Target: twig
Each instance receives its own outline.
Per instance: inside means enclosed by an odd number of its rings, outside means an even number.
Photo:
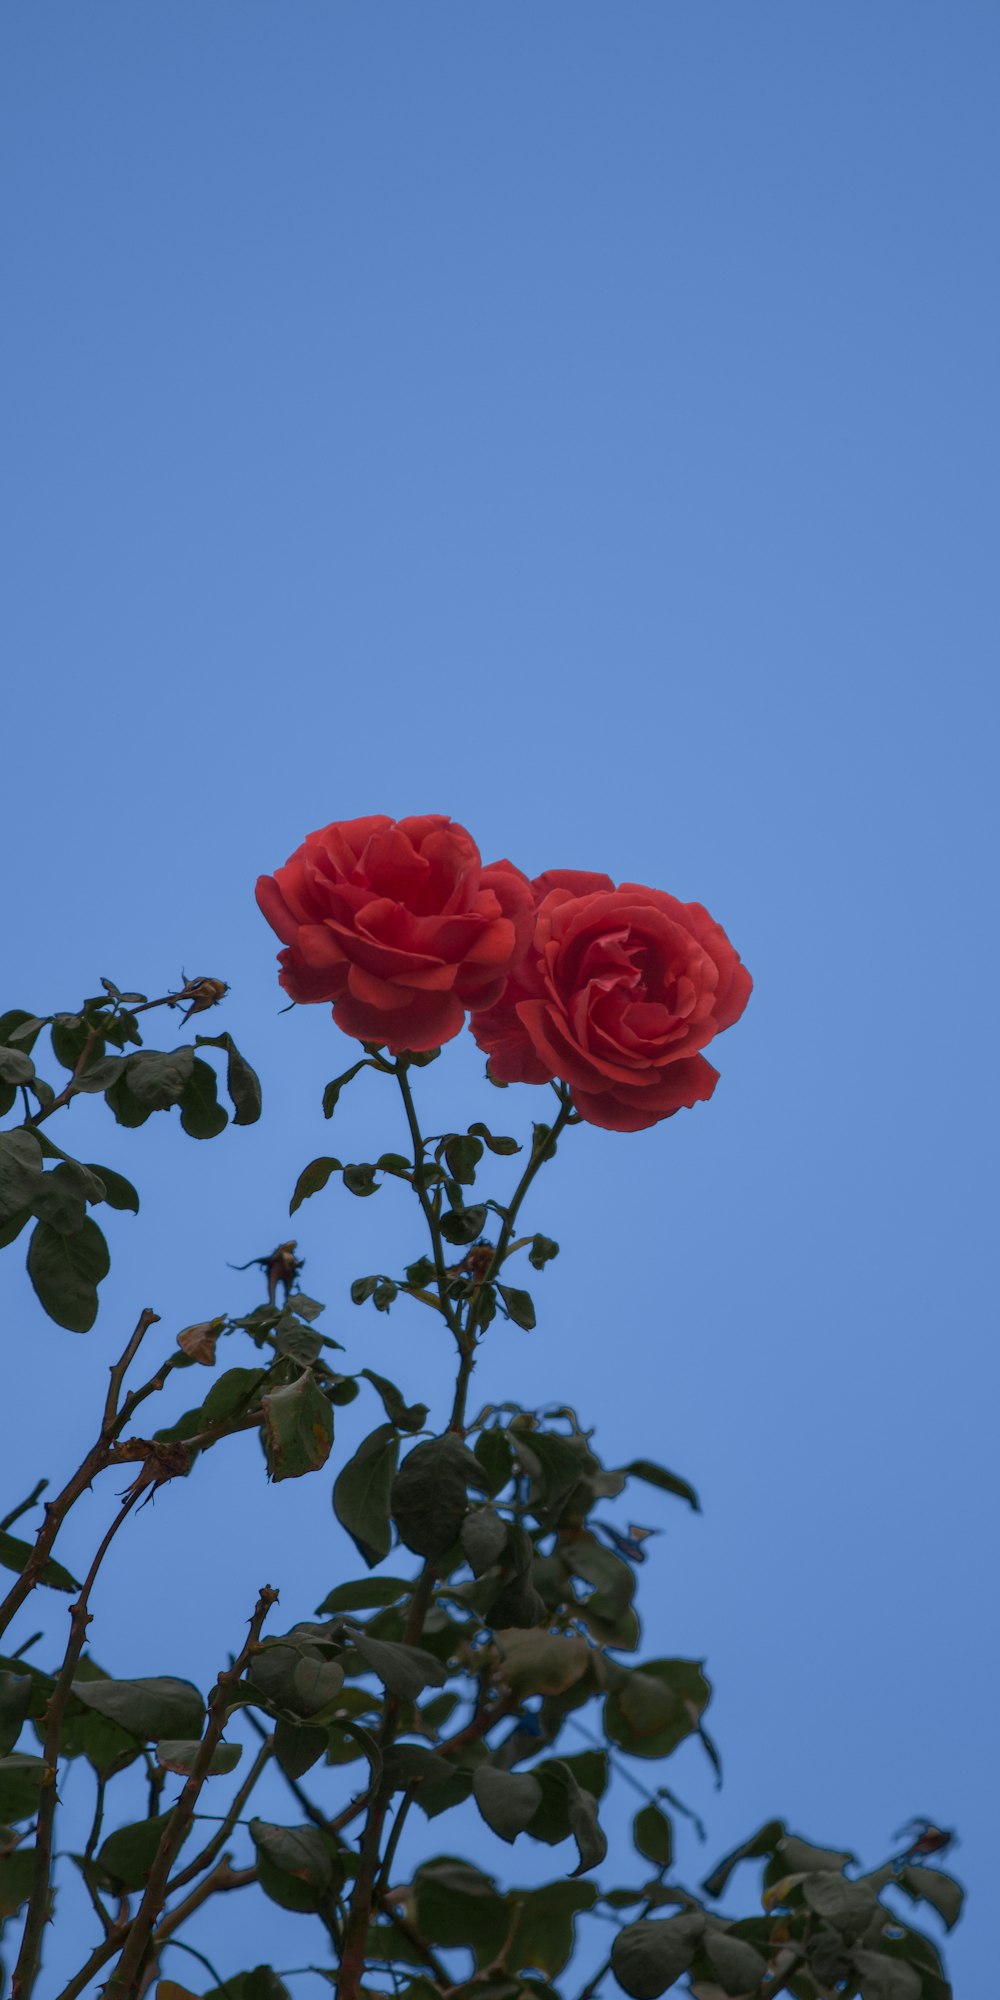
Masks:
[[[160,1316],[151,1308],[145,1308],[140,1315],[138,1322],[121,1357],[110,1368],[110,1383],[103,1416],[102,1433],[110,1436],[118,1411],[119,1396],[125,1376],[150,1326],[159,1321]]]
[[[40,1790],[33,1874],[20,1950],[12,1981],[12,2000],[29,2000],[39,1971],[41,1939],[49,1911],[53,1827],[57,1800],[59,1736],[74,1677],[90,1624],[89,1596],[106,1553],[139,1496],[139,1482],[135,1483],[101,1542],[80,1592],[70,1611],[71,1629],[62,1665],[45,1710],[44,1769]]]
[[[273,1738],[268,1735],[242,1785],[235,1795],[218,1831],[195,1858],[167,1884],[167,1895],[191,1881],[214,1862],[241,1816],[245,1806],[262,1772],[273,1754]]]
[[[96,1850],[102,1828],[107,1777],[107,1772],[97,1770],[96,1775],[96,1794],[94,1812],[83,1856],[83,1878],[92,1904],[106,1935],[114,1926],[114,1920],[110,1915],[90,1877],[90,1865]]]
[[[213,1894],[247,1886],[256,1879],[256,1869],[233,1870],[230,1855],[224,1855],[210,1875],[205,1877],[184,1901],[165,1917],[149,1942],[154,1951],[166,1943],[174,1931]],[[126,1913],[116,1925],[114,1931],[93,1950],[85,1964],[67,1983],[56,1996],[56,2000],[79,2000],[97,1974],[127,1939],[130,1931],[130,1922]]]
[[[34,1587],[51,1553],[61,1526],[78,1499],[89,1489],[98,1473],[116,1460],[115,1442],[129,1412],[111,1410],[112,1398],[116,1396],[125,1372],[146,1331],[159,1317],[150,1307],[141,1313],[121,1358],[112,1369],[112,1389],[109,1394],[100,1436],[56,1498],[45,1505],[43,1521],[39,1529],[31,1555],[0,1605],[0,1634],[4,1631]]]
[[[189,1897],[163,1919],[150,1940],[146,1964],[141,1974],[140,1992],[145,1993],[148,1983],[156,1976],[158,1955],[168,1945],[179,1943],[172,1934],[212,1895],[248,1886],[258,1879],[254,1866],[238,1870],[231,1868],[231,1855],[225,1854],[212,1875],[194,1889]],[[103,1991],[111,1992],[110,1984]]]
[[[0,1533],[9,1530],[19,1518],[33,1506],[49,1483],[46,1478],[42,1478],[37,1483],[33,1491],[0,1521]]]
[[[195,1808],[227,1720],[229,1691],[240,1679],[256,1649],[262,1625],[279,1594],[268,1585],[261,1588],[244,1647],[231,1667],[221,1670],[209,1701],[206,1729],[190,1773],[164,1829],[137,1913],[133,1920],[119,1963],[104,1991],[104,2000],[121,2000],[135,1994],[144,1958],[166,1896],[170,1869],[192,1821]],[[171,1919],[170,1929],[177,1927]]]

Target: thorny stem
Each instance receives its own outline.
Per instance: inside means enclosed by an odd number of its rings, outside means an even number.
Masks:
[[[209,1701],[207,1725],[194,1764],[164,1829],[141,1902],[131,1926],[119,1963],[104,1991],[105,2000],[123,2000],[136,1992],[154,1929],[167,1894],[170,1869],[192,1821],[195,1808],[228,1717],[230,1690],[237,1684],[256,1649],[262,1625],[278,1594],[268,1585],[261,1588],[244,1647],[232,1665],[220,1672]]]
[[[139,1496],[140,1484],[136,1481],[100,1544],[79,1594],[70,1611],[71,1631],[60,1671],[45,1710],[44,1762],[37,1821],[33,1876],[19,1954],[12,1981],[12,2000],[29,2000],[39,1971],[41,1942],[49,1907],[53,1830],[57,1800],[59,1737],[76,1669],[81,1655],[90,1619],[89,1596],[107,1551]]]
[[[214,1862],[241,1816],[244,1808],[262,1773],[273,1754],[273,1738],[265,1735],[265,1740],[246,1778],[234,1797],[216,1833],[194,1859],[168,1883],[169,1894],[192,1881]]]
[[[168,1915],[153,1934],[150,1944],[153,1954],[172,1938],[173,1931],[214,1894],[247,1886],[257,1879],[255,1868],[233,1870],[230,1855],[224,1855],[210,1875],[194,1888],[189,1896]],[[116,1925],[114,1931],[93,1950],[86,1962],[61,1990],[55,2000],[79,2000],[96,1975],[125,1941],[129,1935],[130,1921],[126,1916]]]

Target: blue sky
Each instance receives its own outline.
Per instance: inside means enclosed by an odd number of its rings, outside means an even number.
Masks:
[[[710,1821],[709,1848],[681,1847],[687,1878],[771,1814],[875,1861],[911,1812],[960,1827],[957,1870],[978,1893],[948,1952],[958,1993],[984,1990],[995,1823],[995,1267],[986,1260],[996,1069],[980,1017],[996,979],[988,837],[998,604],[986,572],[997,534],[996,9],[982,4],[549,5],[337,4],[63,5],[5,10],[2,39],[4,700],[7,1005],[69,1006],[102,974],[160,992],[185,968],[230,979],[225,1021],[262,1070],[266,1122],[198,1147],[165,1121],[121,1134],[99,1106],[75,1106],[64,1131],[140,1183],[143,1214],[110,1220],[114,1264],[96,1331],[82,1339],[49,1326],[8,1252],[3,1315],[19,1384],[3,1482],[9,1501],[85,1443],[109,1362],[143,1303],[164,1314],[152,1341],[257,1294],[226,1269],[281,1237],[294,1176],[314,1152],[399,1144],[396,1111],[366,1078],[334,1135],[319,1115],[321,1085],[351,1058],[322,1008],[280,1016],[271,944],[251,890],[317,824],[366,812],[447,811],[524,868],[591,867],[704,901],[728,929],[757,981],[747,1016],[719,1045],[716,1099],[642,1136],[574,1132],[532,1213],[564,1253],[537,1283],[539,1331],[500,1330],[480,1372],[483,1394],[575,1400],[607,1455],[658,1455],[700,1486],[705,1517],[647,1507],[665,1531],[645,1572],[645,1649],[707,1658],[726,1789],[684,1751],[666,1776]],[[141,1515],[98,1604],[94,1651],[121,1672],[216,1672],[264,1580],[279,1583],[291,1623],[345,1571],[325,1477],[266,1491],[249,1442]],[[297,1219],[309,1277],[350,1357],[445,1395],[447,1366],[412,1313],[375,1321],[346,1302],[350,1277],[416,1246],[400,1193],[357,1204],[331,1190]],[[535,1094],[493,1095],[464,1044],[425,1079],[434,1109],[529,1123]],[[280,1914],[240,1899],[199,1934],[228,1966],[285,1949]],[[101,1496],[66,1535],[67,1561],[80,1560],[108,1503]],[[355,1405],[342,1420],[343,1451],[373,1413]]]

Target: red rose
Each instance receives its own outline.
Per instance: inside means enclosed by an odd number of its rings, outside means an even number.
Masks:
[[[501,994],[505,975],[530,935],[532,903],[528,880],[507,860],[484,867],[474,840],[464,828],[439,814],[394,821],[383,815],[335,823],[311,834],[274,876],[261,876],[256,891],[259,907],[287,948],[279,953],[281,986],[298,1002],[333,1001],[333,1019],[348,1035],[399,1051],[433,1049],[460,1032],[466,1010],[491,1005]]]
[[[526,954],[515,967],[498,1002],[477,1015],[472,1025],[476,1041],[489,1055],[491,1074],[500,1082],[563,1080],[571,1087],[576,1107],[587,1121],[614,1131],[639,1131],[712,1094],[718,1074],[699,1052],[715,1035],[739,1019],[753,983],[724,932],[700,904],[683,904],[664,892],[634,884],[615,885],[605,876],[552,870],[532,883],[536,906],[534,932]]]

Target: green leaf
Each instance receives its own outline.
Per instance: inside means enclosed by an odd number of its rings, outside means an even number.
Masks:
[[[0,1824],[13,1824],[21,1820],[35,1817],[38,1806],[38,1791],[43,1781],[46,1769],[45,1759],[24,1753],[12,1753],[0,1759]]]
[[[803,1897],[808,1907],[831,1924],[850,1942],[866,1930],[876,1911],[879,1899],[868,1883],[850,1881],[841,1873],[821,1872],[806,1876],[802,1884]]]
[[[90,1217],[85,1217],[76,1233],[68,1237],[45,1222],[37,1222],[29,1244],[27,1266],[32,1285],[46,1313],[58,1324],[74,1332],[87,1332],[96,1320],[98,1308],[97,1284],[108,1274],[110,1259],[102,1232]]]
[[[613,1975],[632,2000],[654,2000],[680,1979],[690,1966],[706,1924],[705,1916],[696,1910],[665,1920],[643,1920],[623,1928],[613,1943],[611,1956]]]
[[[31,1082],[35,1075],[35,1066],[33,1060],[23,1049],[0,1044],[0,1082],[16,1087]]]
[[[167,1110],[181,1099],[191,1078],[196,1060],[193,1045],[182,1045],[171,1051],[144,1050],[128,1057],[125,1075],[128,1090],[137,1103],[148,1111]]]
[[[925,1989],[921,1977],[915,1968],[900,1959],[890,1958],[876,1951],[856,1950],[852,1955],[852,1963],[859,1980],[863,2000],[920,2000]]]
[[[97,1175],[104,1187],[104,1199],[113,1209],[138,1213],[140,1204],[138,1195],[132,1184],[122,1175],[104,1166],[92,1164],[88,1167],[90,1172]]]
[[[525,1330],[533,1330],[536,1325],[536,1317],[533,1302],[529,1294],[525,1291],[498,1283],[497,1290],[511,1320],[517,1325]]]
[[[197,1739],[160,1739],[157,1744],[156,1757],[161,1768],[185,1776],[191,1773],[194,1763],[202,1747],[201,1741]],[[235,1769],[241,1758],[243,1747],[240,1743],[218,1743],[213,1752],[207,1773],[208,1777],[230,1773]]]
[[[414,1552],[432,1560],[446,1551],[457,1540],[467,1508],[467,1487],[472,1482],[481,1488],[486,1484],[481,1464],[454,1432],[417,1445],[411,1450],[392,1483],[391,1512],[403,1543]]]
[[[14,1749],[31,1706],[32,1684],[30,1676],[0,1672],[0,1756],[5,1757]]]
[[[702,1884],[704,1893],[713,1898],[721,1897],[734,1870],[742,1861],[772,1855],[785,1834],[784,1822],[777,1820],[771,1820],[765,1824],[749,1839],[726,1855]]]
[[[445,1212],[440,1219],[441,1234],[449,1243],[458,1246],[467,1246],[476,1241],[482,1234],[486,1219],[487,1210],[484,1204],[462,1209],[454,1208]]]
[[[250,1125],[260,1118],[262,1107],[262,1094],[258,1076],[239,1050],[228,1031],[216,1036],[195,1035],[196,1046],[212,1046],[224,1049],[227,1053],[227,1087],[234,1106],[233,1124]]]
[[[508,1964],[535,1968],[552,1978],[558,1976],[570,1958],[573,1949],[575,1918],[578,1913],[593,1906],[597,1893],[594,1884],[575,1880],[555,1881],[533,1892],[513,1891],[508,1902],[521,1907],[507,1959]]]
[[[405,1742],[396,1743],[383,1754],[383,1783],[392,1790],[403,1790],[412,1785],[438,1790],[446,1786],[452,1788],[457,1774],[449,1762],[424,1745]]]
[[[292,1722],[286,1718],[278,1718],[274,1730],[275,1755],[282,1770],[289,1778],[300,1779],[325,1754],[328,1744],[328,1730]]]
[[[50,1035],[53,1051],[58,1062],[67,1069],[74,1070],[83,1055],[89,1041],[90,1029],[82,1014],[65,1012],[53,1015],[50,1026]],[[92,1056],[98,1058],[103,1050],[103,1037],[93,1045]]]
[[[277,1321],[274,1332],[276,1350],[278,1354],[286,1356],[303,1368],[311,1368],[323,1351],[324,1338],[310,1329],[291,1312],[286,1310]]]
[[[654,1462],[646,1459],[635,1459],[619,1470],[627,1477],[638,1478],[651,1485],[685,1500],[694,1511],[700,1511],[700,1503],[696,1492],[688,1482]]]
[[[669,1868],[672,1857],[672,1829],[670,1820],[654,1803],[641,1808],[633,1819],[633,1840],[637,1851],[659,1868]]]
[[[587,1872],[605,1858],[607,1851],[607,1840],[599,1825],[596,1801],[592,1793],[580,1785],[569,1760],[552,1760],[548,1766],[549,1772],[564,1786],[569,1831],[576,1842],[579,1856],[578,1866],[573,1872],[574,1877]]]
[[[491,1506],[482,1506],[466,1514],[461,1527],[461,1544],[474,1575],[478,1578],[499,1561],[507,1545],[507,1526]]]
[[[294,1673],[296,1704],[310,1722],[324,1723],[333,1719],[344,1683],[344,1670],[339,1661],[314,1657],[303,1657],[297,1663]]]
[[[126,1768],[140,1756],[140,1741],[110,1719],[87,1708],[77,1698],[71,1698],[60,1732],[59,1753],[70,1758],[84,1756],[96,1772],[107,1776]],[[109,1677],[90,1656],[80,1659],[77,1670],[79,1679],[107,1681]],[[35,1726],[42,1741],[41,1724]]]
[[[951,1876],[943,1871],[909,1863],[901,1868],[898,1879],[901,1887],[915,1900],[921,1899],[929,1902],[942,1918],[949,1930],[956,1924],[961,1913],[965,1893],[960,1884]]]
[[[513,1694],[520,1697],[530,1694],[561,1694],[576,1684],[587,1671],[591,1661],[590,1649],[585,1639],[578,1635],[553,1634],[546,1631],[500,1630],[494,1634],[502,1654],[498,1671]]]
[[[213,1989],[205,1996],[205,2000],[291,2000],[288,1990],[271,1967],[259,1966],[252,1971],[228,1976],[224,1985]]]
[[[281,1907],[299,1912],[317,1912],[327,1908],[342,1877],[332,1844],[318,1828],[312,1826],[284,1827],[253,1818],[249,1829],[255,1846],[258,1878],[266,1894]]]
[[[261,1398],[264,1417],[262,1433],[270,1476],[276,1481],[299,1476],[318,1469],[326,1462],[332,1448],[334,1425],[332,1406],[307,1369],[295,1382],[272,1390]]]
[[[344,1166],[342,1175],[343,1183],[349,1192],[358,1197],[370,1196],[379,1191],[380,1184],[375,1179],[376,1168],[373,1162],[349,1163]]]
[[[325,1706],[342,1688],[343,1674],[338,1665],[334,1673],[317,1683],[315,1669],[336,1664],[331,1661],[329,1647],[317,1639],[315,1626],[295,1627],[289,1634],[265,1638],[254,1656],[250,1679],[255,1694],[259,1694],[272,1711],[290,1711],[293,1719],[314,1720],[316,1708]],[[312,1674],[300,1685],[299,1668],[307,1662]]]
[[[510,1136],[494,1135],[483,1122],[477,1121],[468,1127],[470,1135],[481,1139],[492,1154],[503,1156],[515,1155],[522,1150],[520,1143]]]
[[[4,1248],[14,1241],[28,1223],[34,1219],[30,1208],[25,1208],[16,1212],[0,1222],[0,1248]]]
[[[73,1235],[80,1230],[86,1218],[87,1199],[100,1199],[103,1191],[95,1196],[95,1181],[89,1170],[67,1160],[45,1173],[32,1205],[34,1215],[63,1235]]]
[[[631,1603],[635,1589],[635,1575],[630,1565],[586,1532],[568,1537],[559,1547],[559,1552],[573,1574],[593,1586],[593,1595],[587,1600],[588,1608],[611,1621],[620,1617]]]
[[[337,1078],[328,1083],[323,1091],[322,1104],[323,1114],[328,1119],[332,1116],[342,1090],[362,1069],[373,1065],[363,1058]]]
[[[472,1788],[475,1801],[483,1818],[493,1831],[510,1844],[527,1829],[542,1801],[542,1786],[531,1773],[516,1773],[500,1769],[490,1764],[483,1764],[474,1772]]]
[[[0,1928],[4,1919],[14,1915],[29,1896],[32,1886],[35,1861],[35,1848],[22,1846],[0,1857]]]
[[[126,1890],[142,1889],[148,1879],[164,1832],[171,1817],[170,1811],[160,1815],[123,1826],[112,1833],[105,1839],[96,1856],[98,1867]]]
[[[24,1208],[29,1208],[39,1189],[42,1181],[41,1150],[40,1142],[33,1132],[21,1130],[0,1133],[0,1221],[12,1217]]]
[[[333,1489],[333,1505],[338,1518],[358,1548],[369,1567],[373,1568],[387,1556],[392,1542],[390,1519],[390,1496],[398,1458],[399,1436],[393,1425],[387,1424],[379,1427],[366,1438],[338,1476]]]
[[[495,1956],[503,1944],[510,1925],[510,1912],[506,1903],[497,1893],[493,1879],[470,1864],[454,1857],[443,1856],[421,1866],[414,1877],[413,1886],[416,1901],[417,1925],[421,1935],[433,1943],[449,1948],[471,1945],[479,1953]]]
[[[442,1687],[447,1679],[447,1671],[430,1653],[419,1647],[403,1643],[377,1640],[366,1631],[355,1630],[351,1635],[352,1643],[367,1667],[375,1674],[390,1693],[403,1700],[414,1700],[428,1686]]]
[[[536,1270],[543,1270],[545,1265],[559,1254],[559,1244],[541,1234],[536,1234],[533,1239],[528,1258],[529,1264]]]
[[[731,1931],[711,1923],[705,1930],[702,1945],[713,1975],[727,1995],[742,1996],[756,1991],[767,1970],[767,1961],[747,1940],[733,1935]]]
[[[127,1680],[75,1680],[72,1692],[85,1706],[114,1721],[142,1742],[164,1738],[200,1738],[205,1718],[204,1703],[198,1690],[188,1681],[173,1677],[162,1676]]]
[[[697,1730],[702,1712],[710,1700],[711,1689],[698,1663],[679,1659],[648,1661],[640,1670],[626,1672],[621,1682],[607,1697],[604,1708],[604,1727],[609,1739],[632,1755],[653,1758],[668,1757],[683,1739]]]
[[[94,1094],[105,1092],[123,1076],[128,1058],[119,1055],[98,1056],[89,1062],[84,1070],[73,1078],[73,1089],[75,1093]]]
[[[486,1490],[491,1498],[495,1498],[511,1480],[514,1466],[514,1454],[505,1431],[497,1427],[481,1431],[475,1446],[475,1455],[483,1469]]]
[[[428,1409],[424,1403],[408,1405],[397,1387],[388,1379],[365,1367],[360,1370],[360,1374],[373,1384],[380,1396],[388,1419],[398,1429],[411,1433],[422,1429],[427,1419]]]
[[[822,1871],[839,1872],[856,1858],[851,1852],[824,1848],[793,1835],[784,1834],[775,1844],[773,1868],[767,1871],[766,1880],[769,1884],[773,1876]]]
[[[0,1531],[0,1565],[19,1574],[23,1571],[34,1549],[33,1545],[4,1531]],[[69,1593],[78,1592],[81,1587],[68,1570],[54,1559],[49,1557],[39,1573],[38,1581],[48,1587]]]
[[[335,1586],[317,1609],[317,1616],[330,1615],[350,1610],[382,1608],[395,1604],[413,1589],[412,1583],[402,1579],[380,1576],[372,1576]]]
[[[119,1124],[129,1129],[138,1129],[152,1116],[152,1107],[141,1102],[132,1092],[129,1086],[128,1064],[105,1092],[105,1102]]]
[[[567,1437],[557,1433],[536,1430],[516,1436],[516,1449],[525,1467],[533,1476],[532,1497],[533,1510],[538,1514],[540,1502],[545,1515],[557,1521],[581,1480],[599,1471],[598,1463],[580,1435]],[[604,1572],[606,1579],[612,1574],[609,1570]]]
[[[329,1156],[320,1156],[308,1164],[299,1175],[289,1208],[289,1214],[294,1213],[303,1201],[323,1189],[334,1172],[341,1170],[342,1164],[340,1160]]]
[[[467,1135],[451,1134],[438,1149],[438,1158],[442,1155],[449,1174],[461,1185],[474,1185],[476,1169],[482,1159],[484,1150],[482,1141],[471,1133]]]
[[[180,1096],[180,1121],[183,1129],[192,1138],[203,1140],[217,1136],[228,1124],[228,1114],[219,1101],[216,1075],[211,1066],[200,1058],[194,1057],[191,1072]]]
[[[10,1009],[0,1017],[0,1044],[7,1045],[12,1044],[30,1051],[42,1027],[46,1025],[46,1017],[37,1017],[19,1009]]]

